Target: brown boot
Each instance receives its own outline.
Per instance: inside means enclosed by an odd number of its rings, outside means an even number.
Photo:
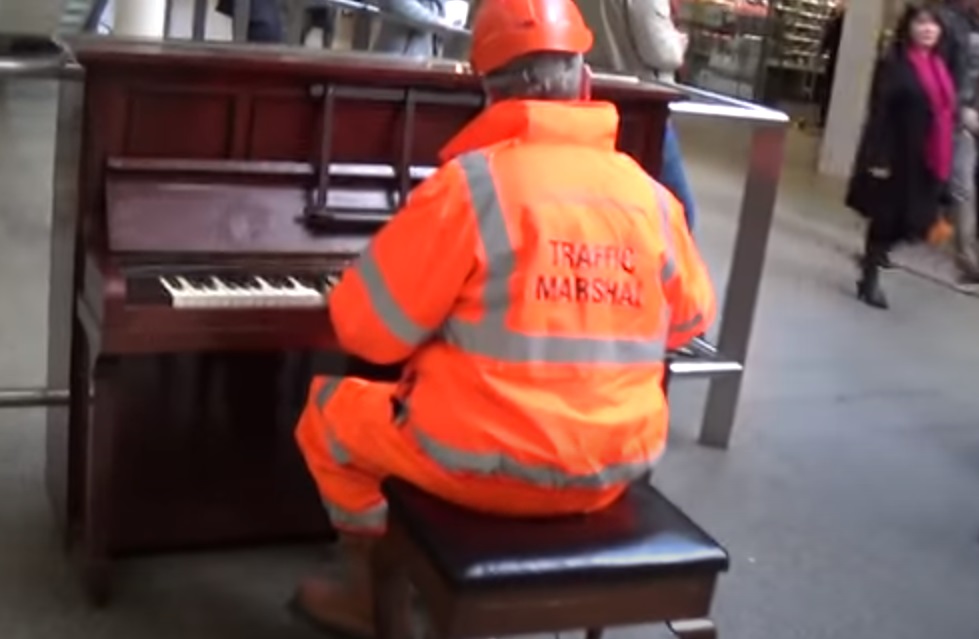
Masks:
[[[374,633],[372,593],[369,564],[374,538],[343,535],[339,543],[337,560],[319,575],[307,577],[300,584],[293,603],[294,608],[309,622],[325,631],[359,639],[373,639]]]

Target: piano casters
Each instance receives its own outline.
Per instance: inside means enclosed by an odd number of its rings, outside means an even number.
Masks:
[[[335,231],[338,226],[366,226],[368,230],[374,230],[392,216],[405,202],[413,186],[412,166],[418,97],[418,90],[411,88],[400,90],[373,90],[355,87],[341,87],[317,84],[310,87],[310,97],[321,101],[321,135],[315,188],[299,221],[312,232],[319,233]],[[386,184],[387,202],[386,210],[357,211],[331,207],[329,200],[333,163],[334,136],[337,124],[336,99],[345,97],[360,100],[388,102],[401,102],[402,125],[400,150],[397,166],[393,167],[395,189]]]

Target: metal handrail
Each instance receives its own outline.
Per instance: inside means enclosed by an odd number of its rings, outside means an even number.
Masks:
[[[8,55],[0,55],[0,79],[58,77],[68,68],[75,64],[74,56],[70,51],[59,39],[25,35],[23,36],[12,36],[21,38],[39,47],[32,52],[27,52]],[[53,46],[49,52],[37,53],[45,43]]]
[[[720,316],[716,355],[706,359],[678,360],[671,363],[670,374],[679,377],[710,377],[710,384],[699,438],[700,444],[724,449],[729,445],[736,419],[741,387],[752,330],[783,161],[786,133],[790,119],[785,113],[746,101],[690,86],[666,82],[660,83],[683,93],[688,99],[670,103],[671,115],[681,117],[708,117],[743,123],[752,128],[747,174],[744,186],[724,303]]]
[[[63,406],[70,403],[70,391],[65,389],[29,388],[16,389],[12,388],[0,389],[0,408],[26,408]]]
[[[693,99],[681,100],[671,103],[670,108],[671,114],[680,115],[703,116],[734,119],[747,122],[789,125],[790,119],[786,113],[747,101],[683,84],[666,82],[659,83],[678,91]]]

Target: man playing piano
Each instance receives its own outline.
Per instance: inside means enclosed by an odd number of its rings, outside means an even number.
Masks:
[[[338,560],[346,574],[306,579],[295,601],[308,616],[326,627],[363,637],[373,634],[367,556],[373,538],[384,530],[386,506],[378,486],[384,476],[397,475],[436,495],[469,508],[508,516],[527,517],[590,512],[607,506],[656,462],[665,447],[668,409],[661,387],[665,353],[702,333],[714,316],[715,300],[706,270],[687,230],[681,205],[627,156],[615,150],[619,116],[613,104],[588,100],[588,73],[582,57],[593,41],[573,0],[484,0],[475,19],[471,66],[482,78],[492,103],[445,147],[442,168],[413,192],[406,206],[384,227],[330,295],[330,315],[341,347],[377,364],[406,361],[403,379],[397,384],[328,377],[315,378],[296,435],[307,464],[341,538]]]

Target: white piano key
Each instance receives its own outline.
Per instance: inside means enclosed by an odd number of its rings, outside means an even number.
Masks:
[[[228,287],[232,305],[238,307],[262,307],[274,305],[274,300],[269,297],[266,291],[260,288],[253,288],[241,285],[242,286]]]
[[[176,278],[182,287],[179,291],[181,302],[180,306],[192,308],[197,308],[201,306],[204,300],[203,294],[184,277],[178,275]]]
[[[311,287],[304,285],[293,277],[288,278],[293,284],[298,294],[297,298],[302,306],[311,307],[325,306],[325,292],[317,290]]]
[[[235,284],[230,278],[217,276],[196,277],[193,284],[189,276],[169,276],[176,284],[172,284],[163,277],[158,278],[160,283],[168,293],[175,308],[233,309],[238,308],[312,308],[325,307],[328,293],[339,280],[339,275],[327,276],[323,291],[302,282],[298,277],[286,276],[271,278],[256,276],[250,278],[256,285],[251,287]],[[279,284],[284,280],[288,285]]]
[[[170,295],[172,306],[179,308],[186,306],[183,293],[181,290],[171,285],[165,277],[158,278],[160,283]]]
[[[263,305],[267,306],[292,307],[297,305],[295,294],[285,287],[277,286],[268,280],[264,278],[256,276],[255,279],[261,287],[260,294],[263,300]]]
[[[243,300],[237,289],[231,289],[228,285],[217,277],[212,276],[209,279],[214,288],[205,290],[204,294],[209,305],[220,307],[233,307],[246,305],[247,301]]]

